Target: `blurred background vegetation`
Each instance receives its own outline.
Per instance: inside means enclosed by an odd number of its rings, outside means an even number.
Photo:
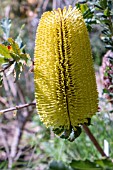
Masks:
[[[102,63],[102,59],[108,50],[110,50],[112,54],[113,42],[113,6],[112,1],[106,0],[98,0],[100,1],[92,0],[89,1],[67,0],[0,0],[0,25],[1,23],[0,32],[0,43],[4,43],[6,36],[4,29],[10,30],[10,36],[16,41],[18,36],[18,44],[20,43],[24,46],[25,44],[25,53],[30,55],[26,65],[22,65],[22,74],[19,67],[14,66],[19,69],[14,71],[16,75],[19,72],[20,77],[16,83],[11,69],[5,72],[3,79],[3,84],[0,88],[0,110],[8,108],[35,101],[33,73],[30,71],[30,67],[32,67],[34,55],[35,35],[40,18],[43,12],[61,7],[72,5],[74,7],[75,5],[80,8],[82,12],[89,31],[96,74],[99,96],[99,112],[92,118],[91,122],[90,129],[103,149],[105,139],[109,145],[109,154],[110,160],[103,159],[83,130],[82,134],[74,142],[70,142],[64,139],[61,139],[55,136],[51,129],[47,129],[41,122],[34,106],[32,105],[28,107],[14,111],[10,111],[0,115],[0,169],[22,169],[27,170],[31,169],[36,170],[60,170],[89,169],[94,168],[99,169],[113,169],[112,161],[113,157],[113,114],[112,116],[113,109],[111,100],[112,92],[105,89],[102,79],[102,71],[103,67]],[[104,34],[106,29],[111,33],[108,34]],[[10,18],[10,20],[6,20],[3,18]],[[106,44],[110,48],[105,48]],[[111,61],[113,61],[112,56],[110,57]],[[108,96],[110,92],[110,99]],[[108,68],[112,70],[112,67]],[[112,81],[109,85],[112,85]]]

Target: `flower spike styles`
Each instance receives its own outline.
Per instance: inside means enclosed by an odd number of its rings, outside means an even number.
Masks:
[[[70,6],[67,10],[66,7],[62,10],[59,8],[51,12],[45,12],[42,16],[39,25],[37,29],[35,45],[35,66],[34,70],[35,92],[37,107],[37,109],[41,119],[47,127],[51,126],[55,129],[62,128],[67,131],[73,128],[75,132],[83,123],[88,123],[88,119],[92,117],[96,113],[98,109],[98,95],[95,76],[91,51],[90,42],[86,26],[83,19],[81,12],[77,9]]]

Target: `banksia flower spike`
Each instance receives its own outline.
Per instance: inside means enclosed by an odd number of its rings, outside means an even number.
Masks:
[[[41,119],[47,127],[52,126],[57,134],[64,131],[68,137],[71,131],[77,132],[76,130],[80,131],[80,125],[87,123],[90,118],[97,112],[98,106],[98,96],[95,77],[92,58],[91,51],[90,43],[86,26],[83,19],[81,12],[77,9],[70,6],[67,10],[66,7],[62,10],[60,8],[51,12],[45,12],[42,16],[37,30],[35,46],[35,66],[34,70],[35,88],[35,93],[38,112]],[[59,132],[56,129],[60,128]]]

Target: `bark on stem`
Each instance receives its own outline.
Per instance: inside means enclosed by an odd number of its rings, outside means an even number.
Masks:
[[[106,155],[101,147],[96,139],[91,132],[89,128],[85,125],[82,126],[85,132],[88,136],[96,148],[100,153],[103,157],[107,157],[107,155]]]

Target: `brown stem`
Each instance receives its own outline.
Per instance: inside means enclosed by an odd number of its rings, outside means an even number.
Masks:
[[[35,102],[31,102],[33,103],[25,104],[21,105],[9,108],[8,109],[0,110],[0,113],[3,114],[7,112],[21,109],[31,106],[36,106],[36,103]]]
[[[103,157],[107,157],[107,155],[106,155],[101,147],[96,139],[91,132],[89,128],[85,125],[82,126],[84,130],[89,137],[92,142],[96,148],[100,153]]]

